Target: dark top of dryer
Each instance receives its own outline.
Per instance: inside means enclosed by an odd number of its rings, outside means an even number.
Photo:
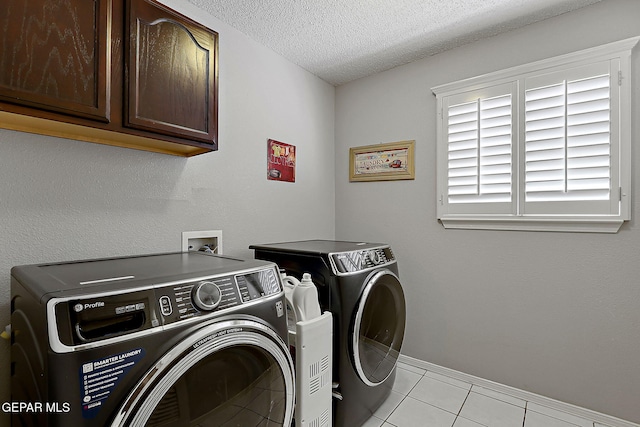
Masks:
[[[113,290],[128,289],[192,277],[219,274],[229,274],[258,267],[274,265],[268,262],[255,260],[244,260],[191,251],[193,252],[155,254],[115,258],[95,259],[47,264],[16,266],[11,269],[12,276],[21,282],[38,298],[51,293],[64,293],[69,290],[78,295],[99,290]]]
[[[290,253],[302,253],[318,255],[325,255],[333,253],[356,251],[388,246],[388,244],[360,242],[325,240],[307,240],[301,241],[252,245],[248,248],[263,251],[274,251]]]

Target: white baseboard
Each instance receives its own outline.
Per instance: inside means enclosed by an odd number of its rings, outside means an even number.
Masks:
[[[590,420],[612,427],[640,427],[640,424],[635,423],[563,402],[533,393],[498,383],[441,366],[404,355],[400,355],[399,362],[466,382],[512,396],[525,401],[534,403]]]

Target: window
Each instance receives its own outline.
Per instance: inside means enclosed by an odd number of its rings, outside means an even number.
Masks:
[[[437,151],[437,217],[446,228],[506,229],[527,230],[615,232],[630,218],[631,78],[631,49],[640,41],[639,37],[434,88],[438,106]]]

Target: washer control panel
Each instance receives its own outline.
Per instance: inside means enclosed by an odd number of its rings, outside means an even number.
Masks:
[[[344,252],[330,254],[330,259],[334,274],[338,275],[342,275],[360,272],[382,266],[390,264],[396,261],[392,251],[389,246],[360,250],[356,251]]]
[[[124,292],[89,295],[78,298],[52,299],[51,304],[55,330],[56,351],[71,351],[72,347],[114,339],[152,329],[171,325],[179,322],[224,312],[282,292],[281,282],[274,267],[233,274],[212,276],[160,284],[142,289]]]
[[[191,318],[227,310],[237,306],[270,296],[281,292],[281,287],[274,268],[239,274],[204,278],[193,281],[178,282],[156,289],[159,309],[165,324],[172,323]]]

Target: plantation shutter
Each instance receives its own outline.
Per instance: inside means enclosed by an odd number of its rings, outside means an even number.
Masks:
[[[632,167],[631,144],[633,133],[632,49],[640,42],[640,36],[446,84],[431,88],[437,99],[437,209],[437,218],[445,228],[508,230],[595,232],[617,232],[623,223],[631,218],[631,197]]]
[[[488,89],[470,99],[466,96],[452,97],[446,106],[447,164],[447,200],[451,211],[465,212],[465,205],[469,205],[476,211],[483,208],[474,205],[483,204],[492,204],[491,210],[495,212],[495,204],[505,204],[505,212],[510,211],[513,198],[513,92],[511,84]]]
[[[524,183],[525,213],[535,213],[539,210],[544,213],[609,213],[611,198],[615,195],[612,162],[612,100],[612,85],[612,72],[608,61],[565,71],[526,79],[524,107],[525,115],[525,148]]]

